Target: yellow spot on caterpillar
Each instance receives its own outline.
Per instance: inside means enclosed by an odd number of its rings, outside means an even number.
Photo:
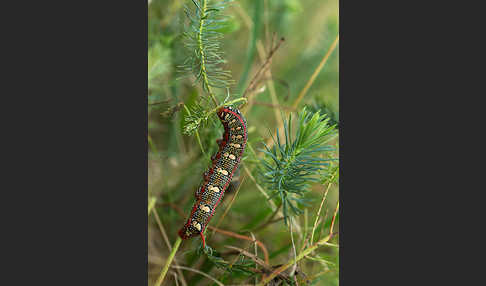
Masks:
[[[227,152],[223,154],[224,157],[228,157],[229,155],[229,153]]]
[[[201,226],[198,222],[194,221],[192,223],[193,227],[194,227],[199,231],[201,231]]]
[[[235,128],[233,127],[230,129],[233,131],[235,131]]]
[[[228,171],[225,170],[221,168],[219,168],[216,170],[224,175],[228,175]]]
[[[199,205],[201,206],[199,206],[201,210],[208,213],[210,212],[210,208],[208,206],[201,204]]]
[[[237,139],[241,139],[242,137],[242,135],[237,135],[236,137]]]
[[[230,115],[227,113],[224,118],[225,120],[229,120],[228,119]]]
[[[236,157],[234,156],[236,155],[230,154],[229,157],[230,159],[235,160]]]
[[[241,128],[239,125],[236,129],[236,130],[240,130]]]
[[[234,119],[229,123],[232,123],[236,122],[236,119]]]
[[[217,192],[221,192],[220,191],[218,187],[215,187],[211,185],[209,185],[208,188],[208,190],[213,191],[217,193]]]
[[[229,145],[236,148],[240,148],[242,146],[240,144],[230,143]]]

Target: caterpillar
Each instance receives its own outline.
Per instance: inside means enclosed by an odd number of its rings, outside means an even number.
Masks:
[[[223,138],[217,140],[219,147],[218,151],[212,158],[212,165],[203,175],[203,181],[195,193],[196,200],[186,224],[179,230],[178,234],[183,239],[191,238],[199,235],[205,247],[204,231],[229,185],[234,174],[237,169],[243,154],[247,140],[247,133],[246,120],[238,109],[227,106],[218,109],[217,114],[224,128]]]

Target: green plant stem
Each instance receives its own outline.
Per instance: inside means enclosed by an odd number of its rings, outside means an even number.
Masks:
[[[169,267],[171,263],[174,258],[177,251],[182,241],[182,240],[178,235],[177,238],[172,248],[172,250],[168,258],[167,259],[166,263],[160,275],[154,285],[156,286],[160,286],[164,279],[167,273]]]
[[[147,136],[148,142],[148,143],[152,151],[153,152],[157,155],[158,155],[158,151],[150,135]]]
[[[148,213],[149,215],[152,209],[155,205],[156,201],[156,197],[152,197],[149,199],[148,208]]]
[[[196,133],[196,138],[203,154],[204,154],[205,157],[206,155],[206,154],[201,142],[199,134],[199,133],[196,129],[195,135]]]
[[[201,55],[201,66],[204,84],[206,87],[209,94],[215,105],[216,106],[218,106],[218,103],[215,97],[209,84],[209,81],[207,76],[207,72],[205,64],[205,56],[204,49],[202,41],[202,36],[205,19],[206,15],[207,3],[208,0],[201,0],[202,4],[201,14],[201,18],[199,27],[198,40],[199,48],[199,52]]]
[[[327,186],[326,190],[321,201],[321,203],[317,213],[316,216],[312,230],[310,242],[311,245],[313,242],[315,230],[317,226],[318,218],[319,220],[320,215],[324,202],[325,201],[329,190],[332,183],[331,183],[335,175],[334,173],[333,175],[329,181],[330,181]]]
[[[237,102],[243,101],[247,102],[248,100],[246,98],[240,97],[242,98],[238,98],[225,103],[222,105],[220,105],[213,109],[209,112],[208,111],[207,117],[208,117],[212,114],[217,112],[221,107],[233,104]]]

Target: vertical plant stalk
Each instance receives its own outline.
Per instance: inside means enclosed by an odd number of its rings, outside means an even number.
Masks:
[[[209,81],[207,76],[207,72],[205,64],[205,54],[203,45],[202,40],[202,35],[206,16],[207,2],[208,0],[201,0],[203,5],[201,6],[203,6],[201,10],[201,19],[199,27],[198,40],[199,48],[199,52],[201,55],[201,66],[204,84],[206,87],[209,94],[215,105],[216,106],[218,106],[218,103],[215,97],[209,84]]]
[[[330,182],[329,182],[327,186],[326,190],[321,201],[321,203],[316,216],[311,234],[310,244],[312,244],[314,240],[314,235],[316,227],[317,229],[317,224],[324,202],[325,201],[329,190],[332,183]],[[335,176],[335,173],[330,180],[331,181],[332,181]]]
[[[335,221],[336,216],[339,209],[339,202],[338,200],[337,204],[332,220],[330,228],[330,237],[332,237],[333,233],[333,229]]]
[[[319,65],[311,76],[303,89],[302,89],[292,107],[295,109],[305,95],[317,76],[320,72],[327,61],[329,57],[336,47],[339,40],[339,35],[338,35],[325,55],[321,61]]]
[[[292,276],[293,276],[297,268],[297,262],[296,258],[297,258],[296,250],[293,236],[292,223],[292,218],[290,218],[291,222],[289,223],[289,227],[291,239],[293,251],[294,256],[294,260],[295,262],[293,267],[289,275]]]
[[[174,258],[177,251],[182,241],[182,240],[178,235],[177,238],[172,248],[172,250],[168,258],[167,259],[166,263],[160,275],[154,285],[156,286],[160,286],[164,279],[167,273],[169,267],[171,263]]]

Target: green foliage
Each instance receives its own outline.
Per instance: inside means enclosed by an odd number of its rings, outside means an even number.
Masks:
[[[155,43],[148,51],[148,88],[151,89],[158,87],[156,79],[160,77],[169,70],[171,62],[170,61],[170,50],[166,48],[160,43]]]
[[[218,268],[229,273],[238,273],[250,276],[255,274],[250,270],[254,266],[254,262],[248,259],[242,257],[233,263],[224,260],[219,253],[212,249],[210,246],[206,245],[204,249],[200,247],[196,250],[198,255],[204,254],[208,260],[214,264]]]
[[[205,113],[205,109],[201,104],[196,103],[192,107],[188,108],[186,106],[186,112],[187,114],[184,119],[184,128],[183,133],[188,135],[192,135],[203,123],[207,122],[208,118]]]
[[[324,114],[326,114],[328,118],[329,116],[330,122],[329,120],[330,125],[336,125],[336,128],[339,128],[339,112],[334,108],[333,108],[331,103],[327,102],[322,98],[324,97],[318,97],[313,100],[313,101],[309,108],[310,111],[315,112],[319,111]]]
[[[190,108],[186,108],[187,116],[185,117],[184,128],[184,134],[192,135],[203,125],[206,123],[212,114],[216,113],[219,108],[223,106],[232,106],[236,107],[236,103],[243,101],[245,102],[248,100],[244,98],[239,98],[230,101],[226,101],[227,97],[224,102],[215,108],[208,111],[209,107],[205,107],[200,103],[195,103],[194,106]]]
[[[277,131],[277,137],[272,148],[265,145],[265,156],[261,161],[261,181],[268,189],[273,191],[272,197],[278,196],[281,201],[286,225],[288,218],[290,209],[292,213],[297,215],[303,212],[298,205],[306,205],[306,201],[303,197],[304,193],[308,190],[310,182],[319,182],[315,175],[324,169],[324,167],[329,165],[330,158],[323,158],[319,155],[325,152],[333,151],[334,147],[326,144],[335,134],[335,126],[328,124],[330,119],[318,112],[314,113],[310,113],[304,108],[299,114],[299,121],[294,139],[291,132],[292,120],[290,115],[289,120],[284,122],[285,142],[281,142]]]
[[[316,217],[319,222],[314,230],[317,239],[328,235],[339,193],[339,161],[321,161],[330,165],[303,165],[322,168],[311,175],[303,176],[302,195],[284,188],[300,182],[292,180],[292,168],[297,166],[298,150],[288,150],[297,139],[296,134],[300,127],[300,117],[285,123],[288,139],[283,128],[280,138],[276,138],[275,151],[266,149],[282,163],[278,169],[271,155],[257,151],[269,138],[266,128],[275,131],[280,120],[273,108],[290,106],[306,83],[339,31],[338,0],[293,0],[267,1],[239,0],[230,6],[222,0],[151,0],[148,6],[148,96],[149,174],[148,191],[152,209],[148,221],[149,285],[153,285],[171,252],[164,240],[162,226],[171,245],[177,238],[177,232],[186,220],[194,201],[194,192],[201,182],[201,176],[210,162],[210,157],[218,148],[214,141],[222,137],[223,129],[214,112],[221,105],[232,105],[238,108],[245,100],[235,95],[240,90],[233,86],[228,70],[232,71],[235,79],[244,86],[255,74],[261,64],[260,46],[266,54],[270,48],[273,38],[285,37],[286,41],[273,56],[270,68],[272,77],[262,79],[262,91],[248,99],[252,102],[243,111],[248,123],[248,141],[239,173],[241,188],[234,203],[230,204],[233,194],[226,193],[210,224],[218,223],[218,229],[243,235],[248,230],[266,247],[269,256],[268,269],[275,269],[281,264],[288,263],[294,256],[293,239],[298,256],[309,237]],[[179,265],[202,271],[226,285],[253,284],[254,280],[261,281],[263,268],[246,255],[224,250],[226,246],[235,246],[248,251],[263,260],[264,252],[252,242],[219,232],[205,238],[213,249],[198,249],[200,238],[184,241],[175,255]],[[329,127],[339,121],[339,53],[336,49],[300,104],[307,106],[307,125],[317,111],[320,115],[314,126],[305,129],[315,132],[325,118]],[[298,263],[298,285],[338,285],[339,249],[333,246],[322,246],[314,251],[311,259],[304,258]],[[209,278],[187,270],[179,272],[171,267],[162,285],[183,285],[183,276],[187,285],[216,285]],[[295,214],[290,204],[283,210],[281,193],[297,208],[305,209],[306,215],[292,218],[293,238],[282,222],[282,212]],[[264,182],[259,176],[268,171],[267,164],[280,171],[272,177],[283,178],[280,191],[275,183]],[[337,150],[329,151],[325,150],[308,155],[326,160],[339,156]],[[337,244],[339,233],[339,211],[335,219],[333,244]],[[323,204],[320,215],[317,214],[324,191],[332,181],[329,194]],[[276,97],[271,97],[268,79],[274,81]],[[262,202],[264,192],[274,196],[269,204]],[[299,143],[300,150],[312,150],[312,146]],[[320,148],[332,145],[337,147],[336,140],[322,144]],[[158,213],[162,224],[159,228],[153,216]],[[225,217],[220,219],[227,206],[231,208]],[[189,78],[180,80],[181,72]],[[260,155],[264,155],[266,163],[261,162]],[[223,81],[213,80],[220,78],[223,71]],[[219,56],[208,57],[213,52]],[[334,131],[325,138],[332,138]]]
[[[194,5],[193,10],[186,6],[185,10],[189,23],[183,35],[185,40],[184,44],[188,52],[188,56],[181,67],[181,71],[186,75],[193,74],[196,78],[197,82],[201,82],[205,91],[211,93],[211,87],[226,88],[232,83],[230,72],[222,68],[222,65],[226,63],[220,50],[220,41],[223,35],[222,31],[231,28],[231,23],[227,17],[220,13],[227,7],[228,1],[192,0]]]

